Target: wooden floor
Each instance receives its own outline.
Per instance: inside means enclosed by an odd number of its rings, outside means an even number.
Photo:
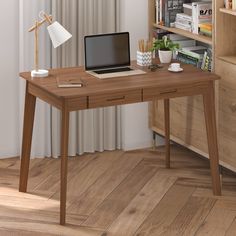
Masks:
[[[60,159],[35,159],[31,161],[28,193],[18,193],[18,186],[20,161],[16,158],[0,160],[0,236],[30,236],[50,236],[55,235],[72,236],[131,236],[184,235],[188,236],[197,235],[232,236],[236,235],[236,177],[229,173],[223,173],[223,197],[213,197],[211,190],[211,181],[208,161],[189,151],[177,146],[172,146],[171,153],[171,169],[164,169],[164,148],[159,148],[155,150],[141,150],[128,152],[118,151],[82,155],[84,156],[69,159],[68,192],[67,217],[67,226],[59,226],[59,181]]]

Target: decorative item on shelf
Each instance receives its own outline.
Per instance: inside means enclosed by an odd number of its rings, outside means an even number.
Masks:
[[[232,10],[236,10],[236,0],[232,0],[232,4],[231,2],[232,6]]]
[[[35,38],[34,55],[35,59],[34,60],[34,70],[31,71],[31,76],[34,77],[44,77],[48,76],[48,70],[43,69],[39,69],[39,51],[38,47],[39,43],[38,31],[40,26],[46,22],[50,25],[47,27],[50,38],[55,49],[56,48],[67,41],[67,40],[71,38],[72,36],[65,28],[56,21],[52,22],[52,15],[48,15],[44,12],[42,11],[38,14],[41,19],[41,21],[36,20],[35,25],[31,27],[28,31],[30,32],[34,31],[35,33]]]
[[[138,41],[139,50],[137,52],[137,64],[141,66],[148,66],[152,64],[152,42],[150,41],[146,41],[146,44],[143,39]]]
[[[177,43],[173,43],[173,41],[169,39],[168,38],[167,36],[163,36],[163,38],[162,39],[158,39],[154,41],[152,50],[158,50],[158,52],[159,58],[161,63],[170,63],[172,58],[173,52],[173,51],[177,51],[175,50],[179,49],[179,44]]]
[[[225,0],[225,8],[228,9],[232,9],[232,0]]]

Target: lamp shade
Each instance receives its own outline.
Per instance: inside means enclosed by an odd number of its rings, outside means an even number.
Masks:
[[[56,21],[47,27],[48,31],[50,37],[54,48],[56,48],[67,41],[67,40],[71,38],[72,36],[63,26]]]

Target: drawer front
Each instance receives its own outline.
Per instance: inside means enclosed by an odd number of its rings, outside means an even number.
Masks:
[[[106,93],[99,95],[89,96],[89,108],[93,108],[110,106],[126,104],[140,102],[142,102],[142,90],[140,89],[136,90],[134,90],[121,92],[111,93]]]
[[[195,86],[191,85],[191,87],[186,86],[186,87],[167,88],[144,88],[143,93],[143,99],[144,101],[148,101],[156,99],[174,98],[178,97],[189,96],[201,94],[203,91],[203,90],[207,88],[207,84],[196,84]]]

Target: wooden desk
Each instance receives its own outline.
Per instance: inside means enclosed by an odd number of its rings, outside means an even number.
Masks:
[[[190,65],[183,65],[184,72],[178,73],[167,72],[167,67],[159,69],[155,72],[151,72],[146,68],[147,73],[142,75],[114,78],[102,80],[97,79],[86,73],[82,67],[78,68],[68,68],[51,70],[49,76],[45,78],[31,78],[30,72],[20,73],[20,76],[26,80],[25,108],[24,117],[23,137],[21,159],[19,191],[26,192],[27,186],[30,156],[36,97],[39,98],[61,110],[62,117],[61,128],[61,179],[60,202],[60,224],[65,225],[66,205],[67,178],[68,142],[69,113],[73,111],[101,107],[149,101],[157,99],[164,99],[165,109],[166,142],[167,146],[166,162],[166,166],[169,167],[169,99],[177,97],[197,95],[199,94],[203,95],[205,114],[206,127],[207,131],[213,191],[214,195],[221,195],[221,190],[219,172],[219,162],[217,142],[217,137],[215,113],[214,86],[214,81],[220,78],[212,73],[201,71]],[[56,82],[56,75],[65,75],[76,74],[83,79],[85,86],[81,88],[58,88]]]

